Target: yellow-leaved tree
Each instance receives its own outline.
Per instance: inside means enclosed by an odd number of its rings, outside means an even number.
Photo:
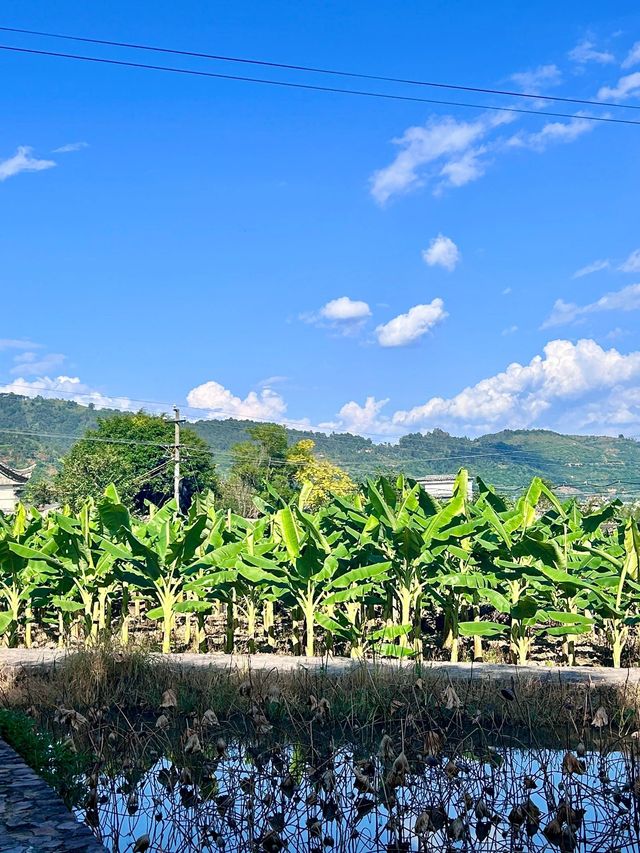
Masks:
[[[302,498],[305,509],[315,509],[328,501],[331,495],[344,496],[355,492],[357,488],[346,471],[328,460],[314,457],[315,442],[310,439],[304,439],[292,446],[287,455],[288,462],[295,467],[295,479],[303,489]]]

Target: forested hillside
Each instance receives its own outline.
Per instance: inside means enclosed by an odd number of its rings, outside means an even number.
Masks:
[[[632,497],[640,492],[640,443],[632,438],[592,436],[568,436],[542,430],[505,431],[472,439],[457,437],[437,429],[425,435],[417,434],[405,436],[396,443],[375,444],[369,439],[349,434],[331,434],[288,430],[290,444],[305,437],[314,439],[317,453],[344,467],[357,481],[378,473],[392,474],[401,472],[415,477],[429,474],[454,472],[464,464],[471,473],[506,489],[522,487],[536,473],[558,487],[575,487],[583,493],[606,492]],[[37,463],[41,472],[54,470],[62,456],[88,427],[94,426],[99,418],[108,418],[112,412],[79,405],[73,402],[53,399],[27,398],[12,394],[0,394],[0,459],[17,466]],[[248,438],[247,431],[255,422],[228,420],[199,420],[191,426],[208,442],[219,471],[224,474],[230,467],[232,446]]]

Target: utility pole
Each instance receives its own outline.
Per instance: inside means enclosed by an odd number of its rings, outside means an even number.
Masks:
[[[180,417],[180,411],[174,404],[174,443],[173,450],[174,472],[174,499],[176,503],[178,511],[180,511],[180,424],[184,422]]]

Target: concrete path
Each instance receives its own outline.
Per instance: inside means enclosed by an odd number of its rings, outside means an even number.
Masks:
[[[28,767],[12,748],[0,739],[0,852],[5,853],[106,853],[106,849],[98,842],[89,828],[77,821],[54,791]]]
[[[600,667],[562,667],[531,664],[524,666],[484,663],[480,664],[431,662],[420,665],[420,676],[431,679],[466,681],[478,679],[508,681],[513,677],[516,681],[524,679],[545,682],[553,681],[566,684],[592,684],[596,686],[621,687],[627,685],[635,687],[640,684],[640,668],[619,669]],[[220,653],[198,654],[189,653],[165,655],[154,653],[151,657],[161,663],[183,669],[200,669],[209,667],[239,671],[256,670],[286,673],[323,670],[333,677],[346,674],[362,666],[390,673],[415,669],[418,665],[411,661],[400,662],[389,660],[361,663],[345,658],[306,658],[271,654],[243,655],[227,655]],[[12,671],[39,668],[48,669],[61,664],[73,652],[54,649],[1,649],[0,654],[0,669]]]

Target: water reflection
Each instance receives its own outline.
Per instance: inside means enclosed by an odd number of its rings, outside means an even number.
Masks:
[[[112,851],[226,851],[232,853],[243,851],[338,851],[348,853],[418,851],[476,851],[496,853],[503,851],[581,851],[588,853],[640,850],[636,773],[633,754],[620,752],[578,754],[546,749],[458,747],[454,754],[442,751],[435,735],[419,752],[408,756],[387,737],[367,753],[351,744],[319,751],[297,746],[227,745],[220,739],[207,750],[193,743],[188,763],[164,755],[144,771],[130,767],[114,775],[101,774],[82,815]]]

